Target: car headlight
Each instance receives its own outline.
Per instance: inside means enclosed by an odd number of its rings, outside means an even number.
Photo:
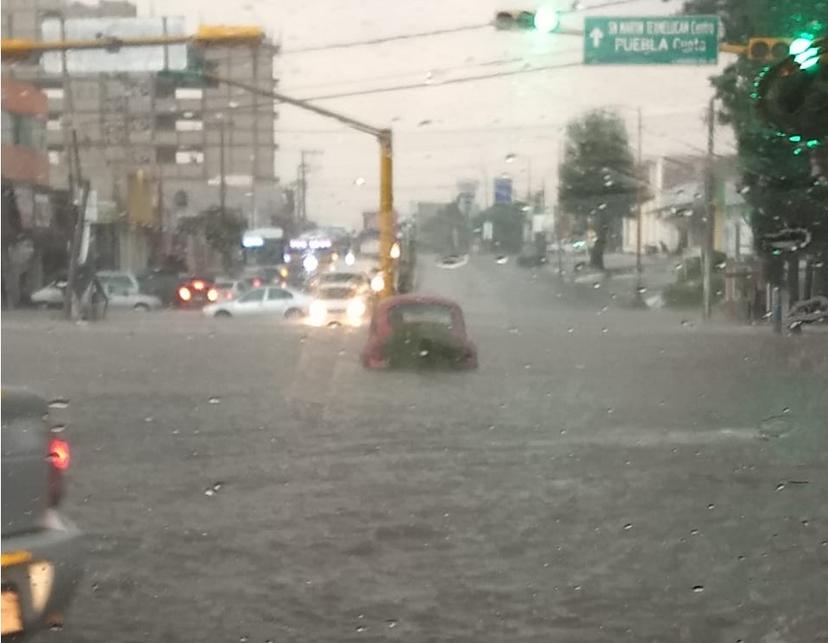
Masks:
[[[372,290],[377,293],[384,291],[384,277],[382,273],[377,273],[371,280],[370,285]]]
[[[311,323],[318,324],[323,323],[327,315],[327,308],[323,301],[315,300],[310,304],[309,311],[309,319]]]
[[[352,323],[359,323],[365,315],[367,309],[364,301],[360,298],[353,298],[348,303],[346,312],[349,319]]]

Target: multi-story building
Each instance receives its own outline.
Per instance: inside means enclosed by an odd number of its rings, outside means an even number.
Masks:
[[[40,66],[25,70],[20,64],[13,73],[31,78],[48,95],[47,147],[55,186],[67,186],[72,129],[77,137],[81,174],[90,180],[95,205],[92,209],[99,263],[138,270],[172,252],[179,221],[215,206],[238,212],[250,226],[270,225],[272,216],[281,208],[281,195],[275,171],[275,110],[272,101],[226,85],[211,87],[184,87],[176,74],[157,73],[161,66],[148,61],[162,59],[164,64],[181,56],[183,45],[109,53],[105,51],[70,52],[65,77],[59,53],[44,57]],[[101,0],[98,5],[66,4],[58,0],[7,0],[2,7],[4,37],[93,37],[98,28],[114,34],[133,23],[162,33],[181,34],[186,27],[184,18],[137,18],[135,5],[119,0]],[[260,47],[210,47],[200,52],[215,76],[231,78],[266,90],[273,87],[275,46],[267,44]],[[125,63],[111,63],[116,55]],[[136,198],[136,192],[144,193],[145,198]]]
[[[55,232],[52,215],[48,157],[46,151],[47,100],[45,94],[33,85],[8,78],[2,78],[2,177],[2,273],[4,305],[15,306],[24,297],[42,284],[44,273],[48,271],[55,258],[50,251],[55,249],[52,237]]]

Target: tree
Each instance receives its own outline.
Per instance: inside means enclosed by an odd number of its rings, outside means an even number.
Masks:
[[[183,220],[179,226],[181,233],[195,235],[203,235],[209,246],[221,255],[224,268],[229,269],[233,262],[233,258],[240,248],[242,234],[245,228],[245,224],[240,212],[236,210],[226,210],[222,213],[221,208],[215,206],[205,210],[193,217]]]
[[[751,223],[757,243],[757,250],[764,259],[766,277],[773,283],[781,283],[784,257],[762,246],[762,238],[786,228],[806,228],[812,233],[812,240],[808,247],[787,255],[790,292],[794,301],[798,293],[797,281],[800,254],[807,253],[810,265],[820,266],[821,278],[816,281],[814,292],[828,295],[828,187],[815,176],[809,152],[796,141],[789,140],[760,119],[753,96],[755,83],[766,64],[741,57],[711,81],[721,102],[719,120],[732,126],[735,134],[744,197],[751,209]],[[776,0],[688,0],[683,8],[687,14],[719,14],[723,22],[726,42],[746,43],[750,37],[764,36],[795,37],[804,32],[819,35],[828,26],[828,0],[789,0],[783,3]],[[821,150],[810,154],[819,155]]]
[[[498,203],[479,213],[475,220],[475,227],[480,228],[484,223],[488,222],[492,224],[492,239],[498,249],[506,253],[516,253],[520,251],[523,244],[523,234],[526,217],[526,204],[519,202],[511,203]]]
[[[636,169],[624,122],[619,115],[605,110],[594,110],[568,124],[563,160],[559,172],[559,188],[558,199],[561,210],[574,216],[585,227],[591,224],[596,236],[590,254],[590,265],[597,269],[604,269],[604,255],[613,227],[619,227],[622,218],[630,215],[636,202],[636,193],[640,186],[636,174]]]

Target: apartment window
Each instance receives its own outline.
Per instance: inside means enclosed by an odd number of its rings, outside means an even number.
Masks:
[[[51,87],[43,88],[44,94],[50,99],[59,100],[63,99],[64,95],[64,89],[59,87],[57,88]]]
[[[56,119],[50,118],[47,122],[46,129],[50,131],[60,131],[62,128],[62,124],[60,119]]]
[[[199,131],[203,130],[203,121],[194,119],[178,119],[175,123],[175,129],[178,131]]]
[[[175,98],[181,100],[200,100],[203,95],[202,88],[182,88],[180,87],[175,89]]]
[[[175,97],[176,91],[175,85],[171,82],[164,79],[158,78],[156,79],[155,94],[156,98],[171,98]]]
[[[176,163],[180,165],[189,165],[193,164],[198,165],[203,164],[204,160],[204,155],[203,151],[197,150],[184,150],[176,152]]]
[[[48,154],[48,158],[50,165],[55,166],[60,165],[61,161],[61,151],[54,149],[49,149]]]
[[[155,118],[155,125],[156,129],[161,130],[172,130],[176,128],[176,116],[173,114],[157,114]]]
[[[177,162],[177,147],[173,146],[158,146],[156,149],[156,161],[159,163],[173,163]]]

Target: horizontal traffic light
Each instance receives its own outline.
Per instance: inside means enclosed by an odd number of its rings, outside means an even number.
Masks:
[[[542,7],[534,11],[522,10],[500,11],[495,14],[494,26],[498,29],[503,30],[537,31],[547,33],[557,31],[560,26],[560,14],[556,9],[549,7]]]
[[[746,52],[749,59],[765,62],[772,62],[781,60],[785,58],[789,55],[789,49],[793,39],[787,38],[765,37],[755,37],[749,39]]]
[[[757,101],[757,107],[760,115],[767,124],[788,137],[791,142],[810,147],[816,145],[828,136],[828,37],[809,42],[793,43],[788,57],[764,71],[756,82],[753,96]]]

